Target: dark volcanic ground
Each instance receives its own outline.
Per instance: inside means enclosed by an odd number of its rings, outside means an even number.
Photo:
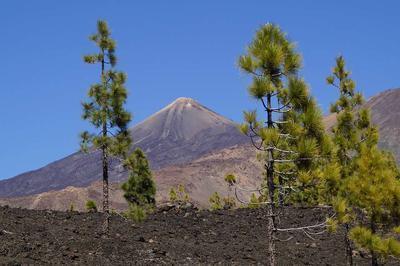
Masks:
[[[149,217],[144,223],[136,225],[117,215],[112,216],[111,223],[110,239],[101,238],[102,215],[98,213],[86,213],[24,210],[0,207],[0,265],[65,264],[93,265],[172,264],[233,264],[237,265],[260,264],[265,265],[267,260],[266,219],[264,209],[240,209],[232,211],[227,210],[211,212],[192,209],[161,209]],[[297,232],[292,240],[278,243],[278,265],[345,265],[345,252],[342,231],[335,234],[322,234],[313,240]],[[327,209],[287,208],[281,223],[282,227],[316,224],[322,221],[327,214]],[[356,255],[356,265],[369,265],[369,260]]]

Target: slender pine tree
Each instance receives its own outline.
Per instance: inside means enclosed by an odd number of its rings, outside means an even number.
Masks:
[[[399,209],[400,190],[398,178],[398,169],[390,153],[381,151],[377,148],[378,138],[378,130],[371,122],[370,111],[362,106],[364,100],[362,94],[355,91],[355,83],[350,76],[350,72],[346,69],[344,57],[340,56],[336,58],[336,64],[332,71],[332,75],[327,78],[327,82],[339,90],[339,99],[331,107],[331,112],[336,114],[337,123],[332,130],[335,147],[334,158],[335,162],[331,166],[330,175],[325,175],[325,183],[323,192],[326,202],[333,204],[337,214],[337,222],[343,224],[345,229],[345,236],[347,263],[353,265],[352,253],[353,249],[351,238],[355,241],[357,245],[368,249],[372,255],[372,265],[378,265],[378,255],[395,254],[400,251],[398,243],[391,238],[383,239],[377,234],[377,224],[384,221],[390,224],[394,219],[398,219]],[[366,228],[362,221],[369,220],[370,227]]]
[[[251,44],[249,45],[247,53],[239,58],[239,65],[242,70],[252,76],[253,81],[249,88],[249,94],[259,101],[265,119],[258,120],[256,111],[244,112],[245,122],[241,127],[241,131],[250,137],[253,144],[261,153],[264,162],[266,179],[265,186],[253,190],[253,192],[261,192],[265,197],[265,201],[259,204],[266,204],[268,213],[268,241],[269,265],[276,265],[276,255],[275,244],[277,232],[285,232],[298,229],[278,229],[276,208],[285,204],[299,182],[299,176],[304,175],[314,176],[319,164],[318,159],[326,157],[324,153],[329,153],[329,138],[325,135],[321,113],[317,106],[315,101],[309,94],[309,90],[305,82],[297,75],[301,65],[301,57],[296,51],[294,46],[277,25],[267,24],[260,28]]]
[[[344,223],[345,232],[346,254],[348,264],[353,266],[352,252],[352,246],[349,237],[350,223],[351,217],[344,214],[347,207],[343,198],[347,195],[340,195],[347,192],[341,190],[341,187],[353,173],[354,169],[354,161],[360,150],[360,146],[363,141],[368,141],[372,145],[377,143],[376,130],[371,124],[368,112],[369,111],[361,107],[364,100],[361,94],[355,91],[355,82],[350,78],[350,73],[345,67],[345,62],[344,57],[340,56],[336,58],[336,64],[332,70],[332,74],[327,77],[327,83],[338,89],[339,93],[339,99],[331,105],[330,112],[336,115],[336,125],[332,128],[333,136],[333,141],[336,147],[334,156],[337,162],[335,165],[336,168],[334,172],[337,176],[329,175],[325,177],[326,182],[323,192],[328,202],[334,205],[338,214],[339,222]],[[328,201],[333,199],[333,203]]]
[[[93,54],[87,55],[83,58],[87,64],[99,64],[99,82],[92,85],[89,90],[88,94],[89,100],[83,103],[83,119],[89,121],[95,129],[94,135],[86,131],[81,134],[81,150],[86,152],[90,150],[100,150],[102,157],[103,187],[103,210],[105,214],[104,231],[108,234],[109,226],[109,161],[112,156],[122,157],[126,157],[131,143],[131,139],[128,132],[127,127],[131,119],[131,114],[124,107],[127,97],[127,91],[125,87],[126,77],[125,73],[114,70],[117,60],[115,53],[115,41],[111,38],[111,34],[106,21],[99,20],[97,23],[97,32],[89,37],[90,40],[95,43],[98,48],[98,52]]]

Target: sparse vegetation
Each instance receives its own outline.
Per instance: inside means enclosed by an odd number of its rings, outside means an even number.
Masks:
[[[224,208],[224,205],[220,196],[218,192],[214,192],[210,197],[209,199],[210,205],[210,209],[213,210],[219,210]]]
[[[250,197],[250,198],[249,202],[247,206],[249,208],[258,208],[262,205],[260,203],[264,202],[258,197],[257,197],[255,193],[252,193]]]
[[[97,207],[96,202],[92,200],[88,200],[85,205],[87,211],[92,212],[97,212]]]
[[[182,204],[188,203],[190,200],[189,194],[186,192],[185,187],[181,184],[180,183],[177,187],[177,188],[172,187],[169,191],[169,201],[173,203]]]

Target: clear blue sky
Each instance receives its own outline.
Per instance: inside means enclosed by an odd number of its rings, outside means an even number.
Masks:
[[[399,1],[271,1],[263,0],[235,1],[229,0],[171,1],[98,1],[2,1],[0,13],[1,90],[0,105],[1,114],[0,147],[0,179],[10,177],[28,170],[33,170],[78,150],[78,133],[89,126],[80,119],[81,111],[80,102],[85,96],[89,85],[96,81],[96,68],[83,64],[81,58],[83,54],[94,51],[94,47],[86,37],[95,31],[96,20],[102,18],[108,21],[118,45],[119,69],[127,72],[130,95],[128,107],[134,114],[134,125],[178,97],[182,96],[191,97],[221,114],[236,121],[241,121],[242,110],[254,108],[255,104],[247,94],[248,78],[238,70],[236,63],[237,57],[244,52],[258,27],[266,22],[278,23],[297,44],[304,59],[304,76],[325,112],[329,104],[336,96],[334,90],[327,87],[324,81],[334,61],[334,57],[341,53],[345,56],[361,91],[369,97],[383,90],[400,86],[399,68],[400,50]]]

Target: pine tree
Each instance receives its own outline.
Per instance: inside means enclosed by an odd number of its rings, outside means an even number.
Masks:
[[[155,205],[155,198],[156,188],[149,165],[148,161],[145,155],[141,149],[137,148],[127,159],[125,163],[125,167],[129,170],[129,177],[127,181],[122,185],[122,189],[124,192],[124,197],[129,204],[137,205],[142,207]]]
[[[99,51],[96,53],[84,56],[84,62],[91,64],[98,64],[100,68],[99,71],[99,82],[92,85],[89,90],[88,94],[89,100],[83,103],[83,119],[89,121],[95,129],[94,135],[86,131],[81,134],[81,150],[86,152],[90,150],[100,150],[102,157],[103,183],[103,210],[105,214],[104,231],[108,234],[109,224],[109,161],[112,156],[121,157],[126,157],[131,141],[127,128],[128,124],[131,119],[131,114],[123,108],[127,98],[127,91],[125,87],[126,75],[122,72],[114,70],[117,60],[115,53],[115,41],[110,37],[111,33],[106,22],[101,20],[97,22],[97,33],[91,35],[89,39],[95,43]]]
[[[124,163],[124,167],[129,171],[129,175],[128,180],[120,186],[124,192],[124,197],[128,203],[129,207],[125,215],[127,217],[137,222],[143,221],[146,217],[148,212],[152,210],[155,205],[156,186],[152,176],[148,160],[141,149],[137,148],[127,158]]]
[[[396,245],[393,238],[384,240],[377,235],[376,224],[384,220],[389,221],[386,216],[390,213],[392,219],[398,216],[398,195],[395,191],[399,191],[398,169],[390,153],[381,151],[377,148],[378,136],[378,130],[372,125],[369,110],[362,107],[363,97],[361,93],[355,91],[355,83],[350,77],[350,72],[346,69],[344,57],[338,56],[332,75],[327,78],[327,82],[339,90],[340,97],[331,107],[331,112],[336,114],[337,122],[332,130],[335,147],[334,160],[324,178],[325,182],[322,192],[325,196],[325,201],[332,204],[337,214],[337,221],[345,226],[345,236],[347,263],[353,266],[351,238],[359,245],[371,251],[372,255],[372,264],[377,265],[377,252],[384,255],[389,253],[389,245]],[[365,228],[362,221],[368,218],[371,228]],[[381,249],[386,248],[386,253]]]
[[[371,133],[375,131],[369,120],[368,110],[360,108],[364,100],[361,94],[355,91],[355,83],[350,77],[350,73],[345,67],[345,62],[343,56],[336,57],[336,64],[332,71],[332,75],[327,77],[327,83],[333,86],[339,90],[339,98],[335,103],[331,105],[330,112],[336,114],[337,123],[332,129],[333,135],[333,141],[336,147],[334,156],[337,162],[333,167],[335,175],[327,175],[325,179],[326,183],[324,194],[328,203],[332,203],[338,213],[339,222],[343,223],[345,228],[346,257],[348,265],[353,265],[352,254],[352,247],[349,239],[350,219],[349,215],[345,215],[347,207],[345,201],[340,193],[345,192],[340,190],[344,182],[353,174],[354,168],[354,161],[360,150],[360,146],[363,138],[367,137],[367,132]],[[378,140],[374,137],[369,139],[368,142],[375,142]]]
[[[397,178],[397,171],[391,167],[391,161],[384,152],[380,151],[376,145],[370,147],[363,143],[360,148],[360,153],[355,162],[353,175],[348,178],[343,187],[346,192],[346,200],[350,214],[357,219],[353,219],[353,227],[350,231],[350,238],[360,247],[369,250],[372,256],[371,261],[373,266],[378,265],[378,257],[386,258],[390,255],[395,256],[400,258],[400,242],[395,238],[386,232],[387,228],[393,227],[400,217],[400,182]],[[367,225],[362,221],[367,220]]]
[[[277,205],[282,206],[297,185],[299,189],[306,190],[298,185],[299,181],[298,176],[303,175],[314,176],[320,164],[316,159],[325,157],[330,150],[329,139],[325,134],[322,122],[322,115],[316,104],[315,100],[309,95],[309,90],[305,82],[297,75],[301,65],[301,57],[296,51],[294,46],[278,26],[271,24],[265,24],[256,34],[255,38],[249,46],[247,54],[239,57],[239,67],[252,76],[253,81],[249,89],[249,94],[259,101],[260,105],[264,112],[265,120],[258,120],[256,111],[245,112],[245,122],[241,127],[241,131],[250,137],[253,144],[262,154],[265,164],[266,184],[260,189],[255,189],[254,192],[264,191],[268,215],[269,265],[276,265],[275,245],[276,233],[280,230],[277,226],[276,209]],[[307,186],[315,186],[312,182],[308,182]]]

